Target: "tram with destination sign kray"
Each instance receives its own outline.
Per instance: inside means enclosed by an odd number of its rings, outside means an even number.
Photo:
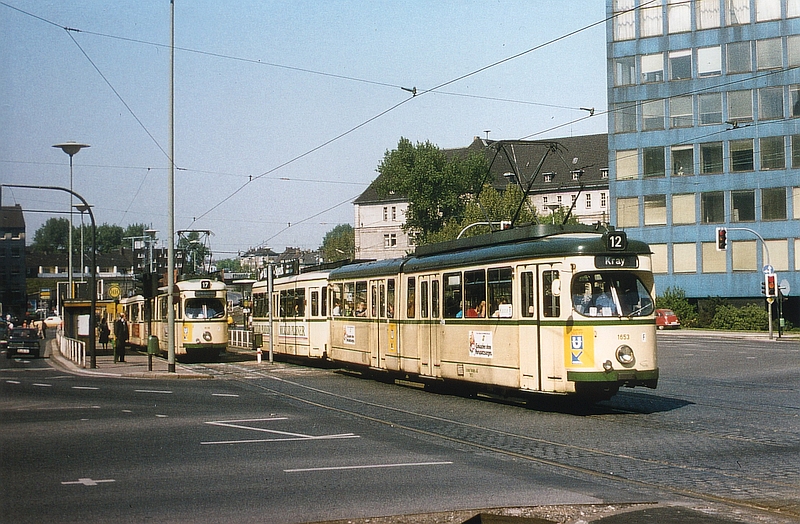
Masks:
[[[655,293],[649,245],[627,239],[626,233],[598,226],[537,224],[439,244],[419,246],[413,255],[403,258],[350,264],[334,269],[276,279],[270,305],[264,281],[254,284],[254,329],[269,334],[268,307],[273,306],[274,354],[329,359],[335,363],[396,378],[508,393],[578,394],[593,399],[610,398],[622,387],[657,387],[659,373],[656,350],[654,303]]]
[[[176,282],[173,297],[173,306],[175,313],[175,356],[182,360],[216,360],[226,349],[228,341],[228,334],[226,285],[222,282],[206,278],[198,278]],[[149,298],[139,295],[122,299],[119,303],[129,322],[130,344],[144,348],[148,346],[148,338],[150,334],[157,336],[161,353],[168,353],[168,324],[169,298],[166,287],[162,287],[154,297]]]

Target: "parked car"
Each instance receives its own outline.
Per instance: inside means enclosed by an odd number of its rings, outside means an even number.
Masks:
[[[57,315],[52,315],[47,317],[43,321],[45,328],[52,328],[57,327],[61,325],[62,321],[61,317]]]
[[[8,343],[6,353],[7,358],[11,358],[17,356],[28,356],[37,358],[42,354],[41,347],[41,339],[39,330],[35,328],[15,328],[9,329],[8,338]]]
[[[655,311],[656,319],[656,325],[659,330],[668,329],[680,329],[680,323],[675,313],[669,309],[658,309]]]

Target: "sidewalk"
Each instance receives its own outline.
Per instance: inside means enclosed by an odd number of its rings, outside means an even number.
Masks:
[[[148,354],[130,349],[125,356],[125,362],[115,363],[112,350],[96,349],[96,369],[88,368],[90,358],[87,354],[87,368],[82,368],[59,353],[57,338],[47,338],[45,356],[50,356],[50,361],[56,366],[78,374],[114,377],[170,379],[209,379],[214,377],[209,375],[197,372],[176,362],[174,374],[169,372],[167,359],[157,356],[152,356],[152,371],[148,371]]]

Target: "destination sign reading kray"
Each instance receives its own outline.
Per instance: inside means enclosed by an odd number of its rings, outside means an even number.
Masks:
[[[637,268],[639,267],[637,255],[623,255],[619,256],[606,255],[595,256],[595,268]]]

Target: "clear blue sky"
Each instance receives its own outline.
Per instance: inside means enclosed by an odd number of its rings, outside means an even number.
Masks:
[[[546,46],[542,44],[604,20],[606,4],[599,0],[559,2],[541,0],[425,1],[258,1],[175,0],[175,99],[176,229],[211,229],[211,248],[220,259],[255,246],[317,248],[326,232],[341,223],[353,223],[353,201],[376,176],[376,166],[402,136],[446,148],[465,147],[478,135],[496,139],[545,138],[606,132],[605,27],[602,23]],[[99,224],[149,223],[167,239],[169,59],[170,3],[166,0],[133,2],[0,0],[0,181],[8,183],[69,186],[68,156],[51,145],[72,140],[92,145],[74,156],[74,189],[92,204]],[[24,209],[66,211],[70,202],[65,193],[5,188],[2,205],[22,204]],[[55,214],[25,213],[29,236],[43,223]],[[460,77],[528,50],[532,51],[464,78]],[[595,107],[600,115],[574,122],[589,115],[579,107]],[[402,88],[417,88],[416,98]]]

